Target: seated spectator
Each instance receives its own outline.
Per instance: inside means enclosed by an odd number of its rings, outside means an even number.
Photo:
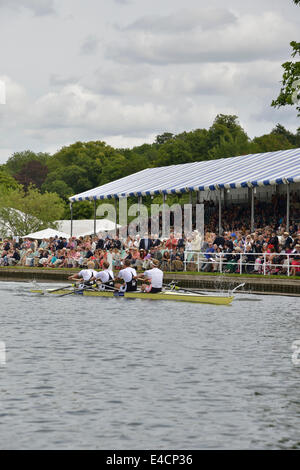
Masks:
[[[47,261],[46,266],[49,267],[54,268],[55,266],[56,261],[58,260],[57,256],[53,253],[51,253]]]
[[[41,266],[46,267],[49,259],[49,253],[48,251],[43,249],[44,248],[40,248],[39,251],[39,260],[38,265]]]
[[[213,244],[218,246],[218,248],[221,244],[223,248],[224,245],[225,243],[225,240],[222,234],[222,231],[221,233],[217,235],[213,242]]]
[[[0,262],[0,266],[8,266],[8,251],[4,250],[1,255]]]
[[[215,251],[216,251],[213,243],[211,242],[208,243],[208,248],[206,249],[205,254],[206,262],[202,265],[201,270],[202,271],[211,271],[212,269],[212,264],[211,264],[214,260],[214,256],[213,258]]]
[[[248,274],[252,274],[254,271],[256,257],[254,253],[253,255],[251,244],[247,243],[246,248],[246,250],[244,256],[244,262],[246,263],[244,271]]]
[[[294,250],[293,251],[293,255],[295,255],[291,257],[292,261],[291,262],[291,275],[295,276],[299,275],[300,271],[300,244],[296,245]]]
[[[164,271],[169,271],[171,267],[170,258],[170,253],[167,251],[166,250],[163,254],[160,265],[160,269]]]
[[[196,252],[199,251],[200,251],[202,243],[202,239],[198,231],[196,230],[195,230],[192,235],[191,245],[192,251]]]
[[[113,248],[118,249],[116,250],[120,250],[122,246],[122,244],[117,235],[116,234],[113,240],[112,239],[112,244]]]
[[[20,260],[20,254],[18,249],[16,247],[13,251],[12,249],[12,254],[10,258],[9,259],[9,263],[10,265],[14,265],[18,264],[18,263]]]
[[[184,269],[184,253],[183,255],[179,252],[177,251],[174,258],[171,262],[171,271],[183,271]]]
[[[290,236],[288,232],[284,232],[283,245],[284,248],[286,249],[290,249],[292,248],[293,240],[291,236]]]
[[[25,266],[29,266],[33,267],[34,263],[34,253],[32,249],[31,248],[27,250],[26,251],[22,257],[22,264]]]
[[[132,268],[133,266],[136,270],[137,269],[142,266],[142,262],[140,259],[140,253],[138,249],[138,247],[133,247],[131,251],[130,249],[131,260]]]
[[[118,270],[120,270],[122,265],[121,253],[120,253],[119,249],[115,247],[113,250],[113,255],[112,263],[113,269]]]

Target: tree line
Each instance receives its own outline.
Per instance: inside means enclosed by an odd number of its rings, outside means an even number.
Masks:
[[[47,213],[45,225],[62,218],[70,218],[68,197],[151,167],[157,167],[199,161],[231,157],[240,155],[290,149],[300,147],[300,129],[294,134],[279,124],[269,133],[251,140],[239,122],[236,115],[217,115],[210,129],[198,129],[177,134],[166,132],[157,136],[153,144],[145,144],[129,149],[113,148],[102,141],[78,142],[62,148],[53,155],[46,153],[36,153],[28,150],[14,153],[0,169],[0,210],[8,205],[22,211],[30,210],[37,219]],[[91,218],[93,214],[93,205],[87,202],[73,204],[74,218]],[[38,211],[39,204],[43,209]],[[51,203],[47,204],[47,197]]]

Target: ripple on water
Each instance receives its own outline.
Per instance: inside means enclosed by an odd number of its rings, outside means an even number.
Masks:
[[[0,341],[6,341],[6,365],[0,365],[1,394],[0,437],[3,449],[91,448],[124,449],[170,448],[175,449],[228,449],[232,448],[267,449],[300,449],[299,420],[300,413],[299,370],[291,361],[293,340],[300,339],[299,324],[299,298],[262,296],[238,297],[230,308],[216,306],[144,301],[140,300],[129,302],[124,299],[113,299],[37,297],[28,293],[29,286],[24,283],[0,283],[1,326]]]

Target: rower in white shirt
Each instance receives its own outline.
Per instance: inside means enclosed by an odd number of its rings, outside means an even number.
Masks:
[[[118,278],[116,279],[122,282],[116,282],[115,285],[116,288],[122,291],[126,291],[127,292],[132,291],[136,291],[137,289],[137,274],[135,269],[131,267],[131,262],[129,259],[125,259],[124,264],[125,268],[119,271]]]
[[[95,277],[92,278],[92,281],[97,281],[95,282],[100,283],[100,287],[99,285],[100,290],[109,290],[111,291],[114,286],[114,275],[111,269],[109,269],[110,267],[110,263],[104,260],[103,265],[103,271],[97,272]]]
[[[81,281],[82,286],[87,286],[92,285],[92,278],[96,276],[98,274],[97,273],[94,269],[95,266],[93,261],[89,261],[87,264],[87,269],[82,270],[78,273],[68,277],[69,280],[74,281]]]
[[[158,268],[159,264],[159,261],[153,258],[150,262],[151,269],[144,272],[145,273],[139,277],[141,277],[145,280],[147,280],[151,282],[147,284],[146,283],[142,284],[141,288],[143,292],[152,293],[158,293],[162,291],[163,281],[163,271]]]

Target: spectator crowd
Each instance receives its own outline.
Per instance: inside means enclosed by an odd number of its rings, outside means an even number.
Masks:
[[[253,233],[242,224],[236,230],[226,230],[228,225],[224,224],[225,228],[220,235],[211,230],[206,230],[204,237],[195,230],[183,238],[172,231],[167,239],[162,239],[157,236],[150,238],[148,234],[122,237],[117,235],[101,234],[94,236],[63,238],[54,238],[39,240],[25,239],[5,239],[0,242],[0,266],[13,266],[17,265],[56,268],[84,268],[91,259],[95,264],[95,269],[101,269],[105,260],[113,270],[121,269],[125,259],[129,259],[132,266],[138,270],[149,269],[150,259],[157,259],[161,270],[168,271],[196,271],[211,272],[281,274],[300,276],[300,225],[292,223],[287,231],[284,225],[275,228],[271,225],[256,229]]]

